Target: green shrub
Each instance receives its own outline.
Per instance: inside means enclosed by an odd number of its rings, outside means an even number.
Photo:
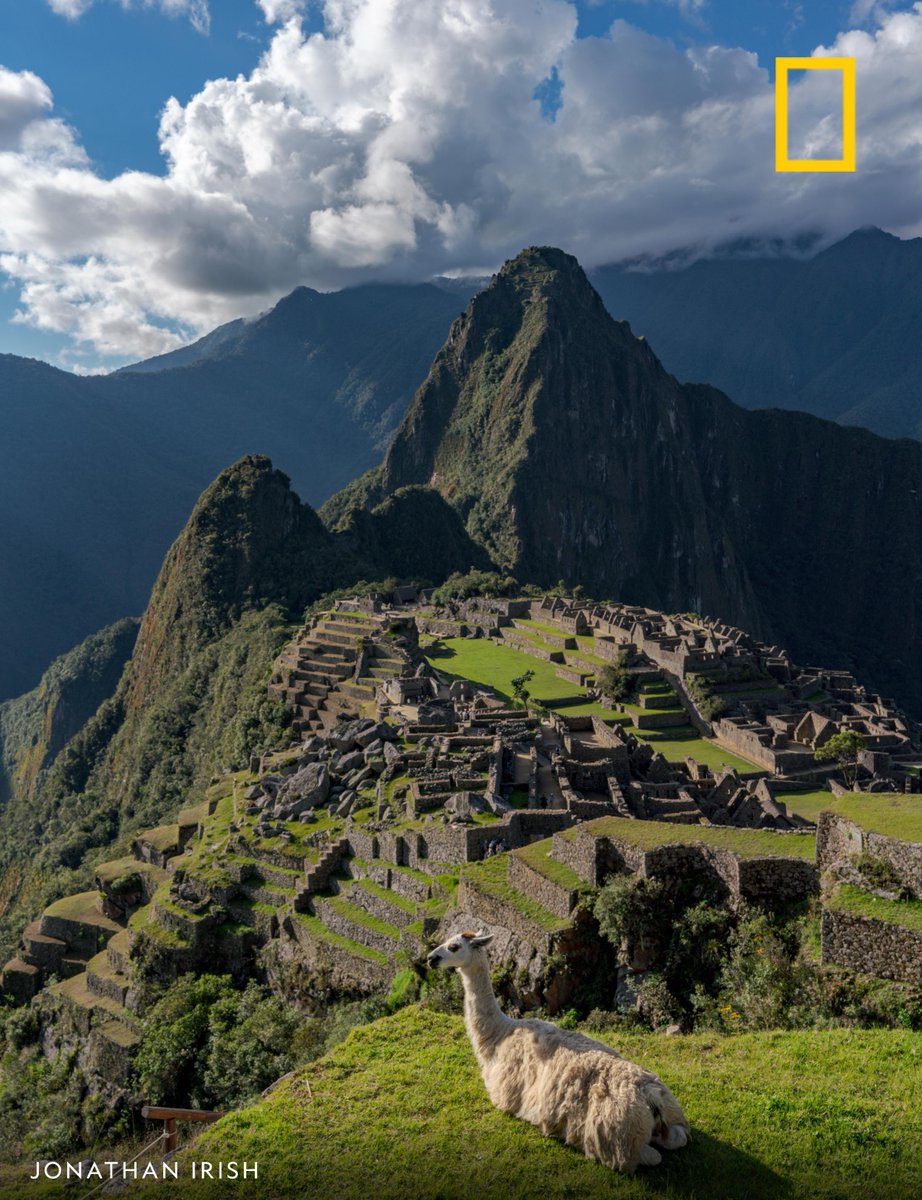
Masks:
[[[899,894],[908,893],[895,869],[887,860],[863,852],[850,857],[851,863],[870,887]]]
[[[727,703],[722,697],[714,693],[698,676],[688,676],[685,681],[685,687],[695,706],[706,721],[714,721],[727,710]]]
[[[242,991],[235,990],[229,977],[186,975],[177,980],[151,1009],[146,1018],[134,1066],[138,1091],[150,1102],[207,1108],[230,1108],[254,1097],[296,1064],[291,1045],[300,1019],[295,1010],[250,981]]]
[[[630,700],[636,691],[636,679],[627,672],[624,666],[624,656],[622,651],[614,662],[601,668],[596,677],[596,684],[600,692],[611,700],[624,701]]]
[[[464,600],[476,597],[493,598],[518,594],[521,590],[513,576],[503,576],[496,572],[479,570],[471,570],[465,573],[453,573],[433,592],[432,600],[435,605],[445,605],[454,600]]]

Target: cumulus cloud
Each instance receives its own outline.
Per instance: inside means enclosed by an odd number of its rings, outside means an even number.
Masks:
[[[684,49],[617,19],[605,37],[576,38],[576,6],[565,0],[455,0],[325,0],[323,32],[306,33],[286,0],[260,0],[265,18],[279,24],[251,76],[209,81],[186,105],[171,98],[160,117],[163,176],[129,172],[104,180],[85,159],[73,132],[55,116],[48,86],[30,73],[0,75],[0,266],[21,286],[21,321],[69,335],[75,344],[109,357],[157,353],[232,316],[254,313],[300,282],[327,289],[374,278],[416,279],[497,264],[526,244],[557,243],[589,265],[690,247],[701,253],[732,239],[818,233],[830,240],[871,221],[906,236],[922,233],[917,197],[922,187],[922,7],[885,14],[876,29],[849,30],[815,53],[856,56],[859,100],[859,171],[855,174],[774,174],[774,99],[768,74],[747,50],[700,43]],[[791,82],[792,151],[835,153],[826,73],[811,72]],[[562,88],[554,121],[545,120],[535,90],[555,69]]]
[[[168,16],[187,16],[194,28],[203,33],[208,33],[210,29],[210,15],[208,0],[118,0],[122,7],[128,9],[132,7],[159,8]],[[72,20],[76,20],[94,4],[97,0],[47,0],[53,11]],[[273,0],[266,0],[271,4]],[[286,0],[279,0],[282,4]]]
[[[266,22],[271,24],[284,22],[301,15],[305,6],[305,0],[257,0],[258,6],[262,9]]]

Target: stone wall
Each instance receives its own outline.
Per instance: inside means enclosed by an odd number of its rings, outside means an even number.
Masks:
[[[636,649],[630,641],[629,635],[624,634],[625,641],[612,641],[607,638],[598,636],[594,636],[593,652],[596,656],[604,659],[608,662],[620,664],[624,661],[630,662],[636,655]]]
[[[713,724],[714,734],[719,745],[752,760],[773,773],[776,768],[776,757],[774,751],[762,743],[754,731],[740,727],[727,719],[720,719]]]
[[[853,821],[832,812],[822,812],[818,821],[817,838],[817,859],[821,870],[849,865],[851,857],[863,853],[887,863],[914,898],[922,899],[922,845],[889,837],[863,829]]]
[[[558,666],[555,671],[556,676],[567,681],[584,687],[594,672],[588,669],[580,670],[564,666]],[[587,669],[590,664],[586,664]]]
[[[839,910],[824,909],[822,913],[821,930],[822,961],[832,963],[856,971],[916,985],[922,985],[922,933],[878,920]]]
[[[503,640],[533,657],[546,661],[556,663],[564,663],[563,651],[555,649],[545,649],[536,645],[533,641],[524,635],[513,630],[506,628],[501,631]]]
[[[377,835],[358,829],[350,829],[347,836],[351,852],[356,857],[368,860],[380,857],[379,850],[379,840]]]
[[[792,900],[804,898],[818,891],[818,871],[813,863],[799,858],[767,857],[740,859],[733,851],[690,843],[667,844],[645,851],[627,840],[614,837],[597,837],[580,828],[573,838],[555,837],[551,855],[593,886],[600,886],[610,874],[629,871],[642,877],[670,878],[698,874],[725,889],[732,900],[743,899],[756,903],[772,900]]]
[[[569,889],[553,881],[532,868],[527,862],[513,854],[508,859],[508,881],[510,885],[528,896],[550,912],[563,919],[568,919],[576,906],[580,893],[574,889]]]
[[[352,991],[371,992],[389,984],[393,971],[389,964],[382,964],[352,953],[315,934],[297,916],[284,921],[278,938],[272,943],[269,953],[264,956],[270,981],[284,995],[286,990],[279,976],[285,967],[303,975],[306,981],[313,981],[319,976],[328,987],[337,991]]]
[[[605,877],[600,874],[599,839],[593,837],[580,828],[574,837],[564,837],[558,834],[553,837],[551,854],[554,859],[568,866],[582,879],[586,881],[592,886],[599,886]],[[604,875],[611,874],[611,870],[606,862],[604,866]]]
[[[816,893],[819,885],[819,875],[816,865],[808,860],[766,857],[738,860],[738,892],[741,897],[753,903],[763,903],[767,901],[795,901]]]
[[[514,906],[493,896],[478,890],[462,875],[457,894],[457,907],[473,915],[478,921],[488,925],[500,926],[517,936],[526,940],[540,952],[551,954],[554,936],[526,917]]]
[[[547,644],[561,649],[577,650],[577,643],[574,636],[564,633],[554,634],[525,625],[517,620],[513,622],[516,628],[533,638],[536,634]]]

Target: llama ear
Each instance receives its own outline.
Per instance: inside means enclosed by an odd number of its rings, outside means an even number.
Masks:
[[[492,933],[480,932],[471,939],[470,944],[475,947],[488,945],[492,941],[494,936]]]

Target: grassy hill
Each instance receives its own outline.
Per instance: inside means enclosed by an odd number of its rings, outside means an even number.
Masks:
[[[675,1037],[635,1033],[611,1036],[621,1053],[659,1072],[679,1096],[692,1123],[693,1139],[688,1149],[666,1157],[662,1166],[626,1179],[492,1107],[487,1098],[460,1019],[413,1006],[355,1031],[329,1055],[287,1079],[255,1106],[226,1116],[184,1154],[183,1195],[216,1199],[237,1194],[278,1199],[322,1196],[327,1200],[479,1197],[571,1197],[781,1200],[907,1200],[922,1193],[922,1112],[917,1095],[920,1045],[916,1034],[888,1031],[835,1031]],[[188,1174],[190,1158],[198,1160],[259,1160],[259,1182],[191,1185]],[[138,1190],[141,1195],[176,1195],[176,1185],[168,1182]]]

